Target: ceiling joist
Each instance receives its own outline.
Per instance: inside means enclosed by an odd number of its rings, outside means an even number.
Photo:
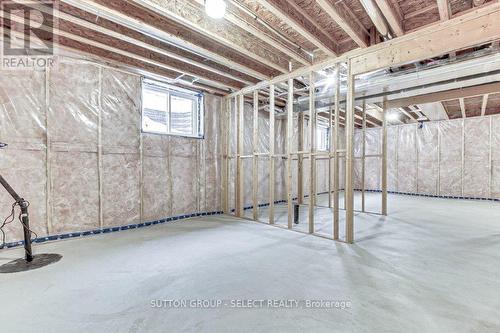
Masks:
[[[244,59],[235,57],[234,54],[223,54],[222,50],[218,49],[216,43],[210,43],[206,40],[194,38],[193,34],[186,33],[182,34],[169,25],[163,25],[163,20],[147,20],[143,13],[137,12],[130,12],[125,8],[111,8],[95,2],[87,0],[60,0],[75,7],[129,28],[151,37],[156,38],[164,42],[171,43],[183,49],[206,57],[224,65],[261,80],[271,77],[267,74],[263,73],[261,68],[257,69],[255,65],[249,62]]]
[[[224,29],[219,28],[220,23],[209,18],[204,15],[192,15],[189,10],[189,4],[178,6],[179,2],[175,1],[167,2],[162,2],[147,0],[126,0],[131,3],[157,13],[194,31],[244,55],[247,55],[257,61],[282,73],[288,72],[288,63],[279,57],[275,56],[266,48],[244,47],[237,42],[236,40],[248,42],[250,36],[244,36],[240,34],[237,27],[223,27]],[[269,59],[274,57],[274,62]],[[224,36],[220,36],[223,31]],[[203,13],[202,8],[199,12]],[[273,47],[273,45],[268,46]]]
[[[352,21],[342,8],[341,5],[337,7],[333,5],[327,0],[315,0],[318,5],[348,34],[356,43],[359,47],[367,47],[369,44],[369,36],[363,33],[363,29],[355,26],[351,23]]]
[[[285,0],[255,0],[261,5],[278,18],[286,18],[286,23],[301,35],[306,38],[324,52],[331,56],[336,56],[338,51],[337,46],[332,43],[329,37],[320,32],[317,26],[299,13]]]
[[[393,33],[397,36],[401,36],[405,33],[402,25],[402,18],[400,12],[394,7],[393,3],[389,0],[374,0],[380,9],[387,21]]]

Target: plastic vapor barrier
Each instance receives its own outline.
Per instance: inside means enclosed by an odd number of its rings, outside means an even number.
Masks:
[[[498,147],[500,143],[500,115],[430,122],[422,124],[410,124],[387,127],[388,139],[388,191],[471,198],[500,199],[500,151]],[[365,174],[365,189],[381,190],[381,158],[366,157]],[[382,145],[381,128],[371,128],[366,130],[366,155],[380,154]],[[362,129],[355,129],[355,184],[358,189],[361,185]]]
[[[55,67],[45,71],[5,71],[0,76],[0,141],[8,143],[8,148],[0,151],[0,172],[23,197],[29,200],[32,228],[39,236],[97,229],[165,218],[182,214],[221,210],[221,177],[220,118],[221,98],[205,94],[205,139],[198,139],[141,133],[141,76],[80,59],[61,56],[56,59]],[[13,200],[0,188],[0,215],[3,220],[10,212]],[[6,226],[7,242],[22,240],[22,230],[19,222]]]

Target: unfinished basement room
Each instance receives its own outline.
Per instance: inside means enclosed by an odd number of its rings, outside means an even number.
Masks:
[[[0,333],[274,332],[425,333],[499,333],[500,325],[500,0],[0,0],[0,301]]]

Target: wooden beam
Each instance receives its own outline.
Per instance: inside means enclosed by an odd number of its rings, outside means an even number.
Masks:
[[[63,2],[75,7],[129,28],[158,39],[165,42],[171,43],[196,53],[202,55],[219,63],[261,80],[270,79],[269,75],[262,72],[249,63],[236,58],[232,56],[228,58],[229,56],[216,51],[216,45],[211,45],[200,39],[195,39],[188,40],[188,36],[193,37],[192,34],[182,34],[164,26],[161,21],[153,20],[148,21],[140,16],[137,12],[135,16],[130,16],[128,12],[124,9],[119,10],[107,7],[93,1],[85,0],[60,0]]]
[[[447,21],[432,24],[415,32],[409,33],[386,42],[380,43],[367,48],[358,48],[347,52],[335,58],[330,58],[306,67],[299,68],[289,73],[260,82],[256,85],[243,88],[241,92],[249,93],[256,89],[261,89],[275,83],[284,82],[291,77],[295,78],[306,75],[311,71],[317,71],[351,59],[356,62],[355,75],[406,63],[421,60],[448,53],[456,49],[460,49],[500,39],[500,3],[492,3],[473,11]],[[442,40],[450,40],[450,43],[442,43]],[[458,36],[453,36],[458,30]],[[240,92],[230,94],[232,96]],[[480,23],[484,21],[484,26]]]
[[[466,118],[466,110],[464,100],[464,98],[459,98],[459,102],[462,116],[462,118]]]
[[[302,16],[298,15],[292,7],[285,0],[255,0],[261,5],[274,15],[282,20],[293,29],[303,36],[320,49],[327,54],[335,57],[337,53],[337,49],[325,36],[319,37],[323,34],[318,34],[317,27],[311,22]]]
[[[393,5],[392,1],[388,0],[374,0],[382,12],[388,23],[391,29],[396,36],[401,36],[405,33],[402,25],[402,18],[400,13]]]
[[[185,26],[192,30],[217,42],[242,54],[247,55],[259,62],[276,70],[282,73],[288,73],[288,68],[277,63],[269,59],[258,53],[253,49],[247,48],[227,38],[221,36],[218,32],[221,29],[213,21],[206,19],[205,13],[201,11],[202,15],[186,16],[182,15],[184,6],[185,8],[189,4],[184,4],[180,7],[174,6],[174,11],[169,8],[171,6],[164,6],[148,0],[126,0],[129,2],[152,11],[159,13],[167,18]],[[237,29],[232,29],[231,34],[237,34]],[[177,3],[175,2],[171,2],[170,5]]]
[[[327,0],[315,0],[318,5],[348,34],[360,47],[367,47],[368,45],[369,36],[363,34],[361,29],[352,25],[347,15],[340,8],[342,7],[336,7]]]
[[[451,17],[451,11],[449,5],[448,0],[437,0],[438,9],[440,17],[440,20],[449,20]]]
[[[373,47],[378,49],[352,58],[353,74],[360,74],[383,68],[392,67],[445,54],[458,49],[490,42],[500,38],[500,3],[493,3],[452,19],[406,35]]]
[[[360,2],[368,16],[369,16],[374,25],[378,31],[382,36],[387,36],[389,32],[388,26],[387,26],[385,18],[376,3],[372,0],[360,0]]]
[[[463,88],[454,89],[445,91],[431,93],[393,100],[387,102],[388,109],[397,108],[404,106],[424,104],[458,99],[462,97],[465,98],[500,92],[500,82],[493,82],[495,83],[490,83],[479,85]]]

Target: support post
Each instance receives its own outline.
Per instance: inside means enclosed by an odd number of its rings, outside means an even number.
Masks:
[[[308,220],[309,226],[309,233],[314,233],[314,211],[316,195],[316,179],[315,175],[316,171],[315,160],[315,147],[316,127],[315,96],[314,72],[310,72],[309,77],[309,159],[310,163],[309,182],[309,216]]]
[[[258,117],[259,109],[258,90],[253,91],[253,152],[252,183],[252,192],[253,214],[253,219],[258,220],[259,211],[258,200],[258,146],[259,124]]]
[[[287,167],[286,169],[287,173],[286,181],[287,191],[287,199],[288,221],[288,228],[292,230],[293,224],[293,214],[292,191],[292,144],[293,122],[293,88],[293,79],[288,79],[288,88],[287,111],[287,135],[286,139]]]
[[[345,183],[346,211],[346,243],[353,243],[354,239],[354,183],[353,179],[354,167],[354,125],[355,81],[355,77],[351,72],[351,61],[348,61],[347,91],[347,95],[346,99],[347,103],[345,124],[346,138],[346,179]]]
[[[274,182],[275,176],[275,116],[275,88],[273,84],[270,87],[269,97],[270,101],[269,110],[269,124],[270,128],[269,135],[269,224],[274,224],[274,190],[275,186]]]
[[[383,106],[383,115],[382,138],[382,185],[382,200],[381,211],[382,215],[387,216],[387,199],[388,193],[387,188],[388,176],[387,167],[388,169],[387,156],[387,142],[388,144],[387,135],[387,109],[386,102],[384,99]]]

